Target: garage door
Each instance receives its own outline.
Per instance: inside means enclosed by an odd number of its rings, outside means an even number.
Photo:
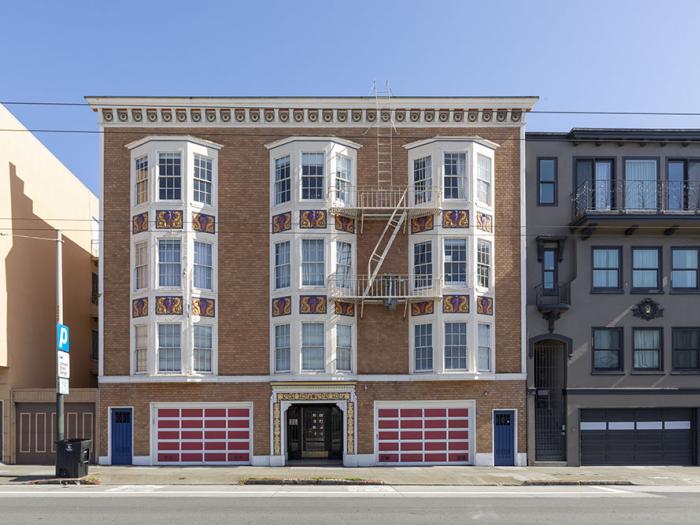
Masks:
[[[469,406],[394,406],[381,404],[377,406],[376,428],[378,460],[380,463],[393,464],[427,463],[440,464],[450,463],[459,464],[467,464],[471,462],[472,455],[470,449],[470,416],[473,409]]]
[[[251,460],[251,406],[188,406],[179,407],[171,406],[156,406],[156,462],[162,464],[249,464]]]
[[[16,403],[16,463],[21,464],[55,464],[55,405],[47,403]],[[79,438],[85,438],[92,439],[94,434],[94,403],[66,403],[64,408],[65,412],[65,435],[66,439]],[[95,454],[91,454],[94,462]]]
[[[580,427],[581,457],[581,465],[695,465],[695,418],[693,409],[677,408],[665,409],[630,409],[582,410]]]

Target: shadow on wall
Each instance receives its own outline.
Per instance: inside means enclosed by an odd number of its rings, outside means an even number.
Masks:
[[[9,375],[10,387],[55,388],[55,241],[55,229],[34,213],[33,202],[25,193],[25,185],[14,164],[10,163],[9,168],[11,210],[12,246],[5,260],[7,301],[7,335]],[[71,327],[71,388],[96,387],[96,379],[90,374],[91,334],[91,284],[92,266],[91,253],[64,236],[63,255],[64,323]],[[48,194],[52,188],[43,188]],[[17,235],[35,237],[29,239]]]

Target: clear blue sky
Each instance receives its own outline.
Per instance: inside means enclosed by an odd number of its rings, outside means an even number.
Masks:
[[[577,1],[498,0],[358,1],[163,1],[5,1],[0,38],[0,101],[82,101],[85,95],[367,95],[373,79],[390,81],[395,95],[540,95],[539,110],[700,111],[698,53],[700,49],[700,1],[595,0]],[[40,133],[39,138],[96,193],[99,189],[98,142],[96,135]],[[576,126],[700,127],[700,117],[528,116],[528,129],[561,131]],[[97,130],[95,115],[86,107],[59,108],[7,106],[28,128]]]

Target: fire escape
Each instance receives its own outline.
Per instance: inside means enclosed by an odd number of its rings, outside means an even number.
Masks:
[[[329,292],[331,298],[359,303],[362,318],[365,304],[381,304],[390,309],[395,309],[398,303],[404,304],[404,318],[411,302],[439,297],[439,279],[393,274],[380,273],[384,262],[399,234],[406,234],[410,216],[435,214],[437,210],[431,196],[437,196],[434,188],[411,187],[404,184],[394,184],[393,161],[393,137],[397,132],[393,118],[391,90],[387,82],[384,90],[378,90],[375,83],[372,94],[375,98],[375,111],[373,124],[365,133],[374,132],[376,139],[377,185],[346,188],[344,202],[330,208],[330,213],[351,218],[356,221],[359,235],[363,234],[365,221],[387,221],[368,259],[366,274],[349,276],[335,274],[330,277]]]

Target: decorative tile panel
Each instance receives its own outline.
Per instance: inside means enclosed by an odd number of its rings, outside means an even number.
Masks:
[[[207,214],[194,212],[192,215],[192,226],[194,231],[215,234],[215,217]]]
[[[489,315],[493,315],[493,310],[494,302],[493,298],[484,296],[477,296],[476,301],[477,310],[477,314]]]
[[[434,301],[423,301],[421,302],[416,302],[411,304],[411,315],[416,316],[429,315],[434,313]]]
[[[144,317],[148,315],[148,298],[142,298],[138,299],[134,299],[132,302],[132,317],[135,318]]]
[[[325,295],[300,295],[300,314],[325,314],[327,310],[327,301]]]
[[[156,210],[156,229],[183,229],[183,212],[180,210]]]
[[[215,300],[210,298],[192,298],[192,314],[196,316],[207,317],[215,318]]]
[[[477,229],[487,232],[491,233],[493,231],[492,226],[492,216],[488,214],[481,212],[476,212],[476,225]]]
[[[464,314],[469,313],[469,295],[445,295],[443,298],[443,307],[442,309],[443,313],[452,314],[452,313],[459,314]]]
[[[183,300],[182,296],[157,296],[155,310],[156,315],[182,315],[183,311]]]
[[[148,212],[144,212],[139,214],[132,217],[132,233],[135,234],[142,232],[148,231]]]
[[[353,303],[339,301],[335,301],[335,314],[343,316],[355,317],[355,304]]]
[[[427,215],[426,216],[416,217],[411,218],[411,233],[414,234],[427,231],[433,230],[434,226],[434,215]]]
[[[346,217],[339,215],[335,215],[335,229],[339,231],[343,231],[349,233],[355,233],[355,220],[352,218]]]
[[[286,213],[279,214],[272,217],[272,233],[278,233],[292,229],[291,228],[291,212],[284,212]]]
[[[272,316],[275,317],[291,315],[291,306],[292,308],[291,296],[276,298],[272,300]]]
[[[325,229],[327,226],[327,215],[326,210],[300,210],[300,217],[299,226],[303,229]]]
[[[442,228],[469,228],[469,210],[443,210],[442,215]]]

